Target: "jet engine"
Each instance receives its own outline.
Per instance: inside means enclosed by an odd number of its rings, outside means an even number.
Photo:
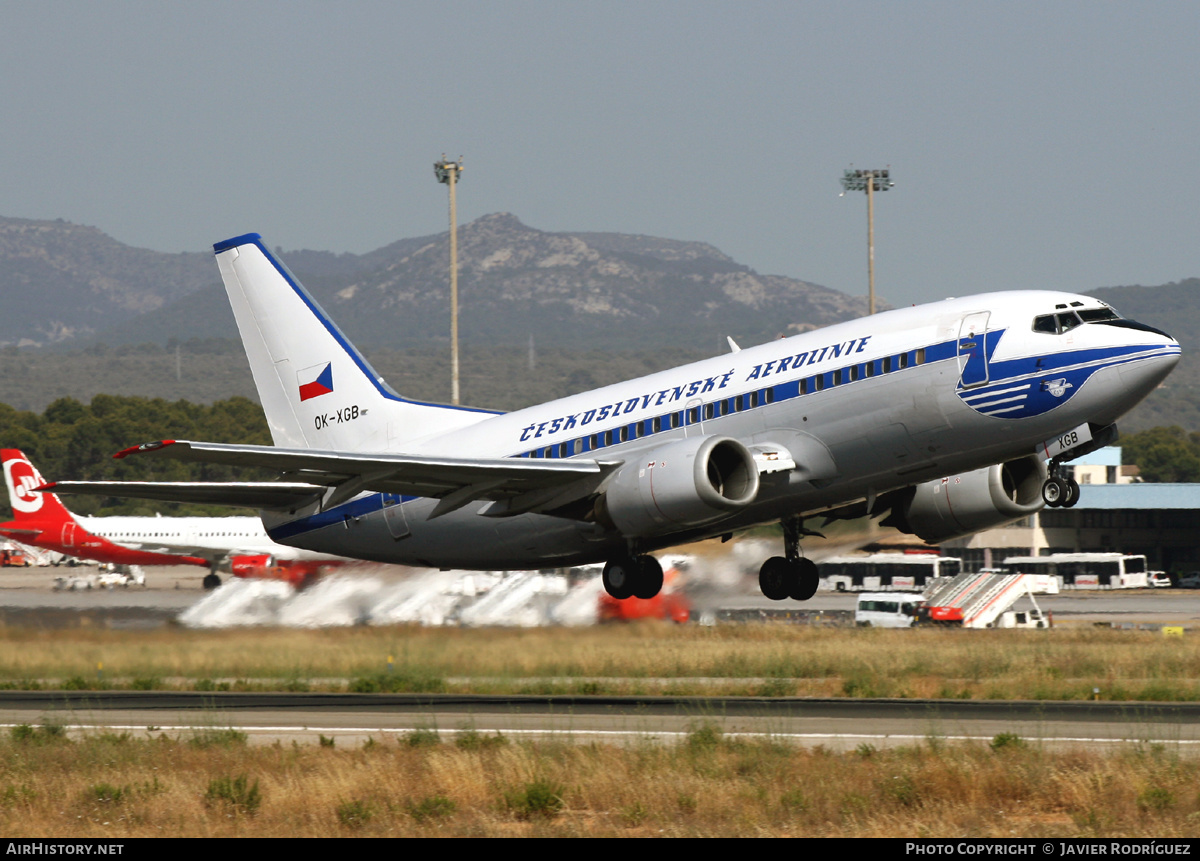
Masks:
[[[932,544],[1002,525],[1039,511],[1044,505],[1040,489],[1047,476],[1047,466],[1037,455],[1030,455],[1019,459],[924,483],[914,487],[904,500],[895,505],[891,515],[882,522],[919,537]]]
[[[759,473],[752,454],[743,444],[729,437],[709,436],[684,439],[645,452],[632,454],[626,464],[617,471],[597,504],[596,515],[598,520],[612,525],[627,536],[646,536],[687,526],[698,526],[719,520],[749,505],[756,497],[759,487]]]

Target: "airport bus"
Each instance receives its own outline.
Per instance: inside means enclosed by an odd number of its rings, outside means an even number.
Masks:
[[[957,576],[962,570],[961,559],[923,552],[919,553],[883,553],[861,556],[836,556],[817,563],[821,589],[844,592],[879,591],[921,591],[932,578]]]
[[[1144,588],[1150,586],[1145,555],[1128,555],[1114,552],[1098,553],[1062,553],[1033,557],[1007,557],[1002,564],[1002,568],[1006,573],[1038,574],[1056,577],[1062,589],[1097,589]]]

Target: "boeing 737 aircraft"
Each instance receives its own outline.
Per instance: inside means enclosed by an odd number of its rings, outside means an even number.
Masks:
[[[1096,298],[1057,292],[1000,292],[895,310],[780,340],[507,414],[412,401],[390,389],[256,233],[216,244],[215,252],[273,436],[273,447],[168,440],[144,444],[118,453],[277,469],[280,481],[211,484],[59,482],[51,490],[239,504],[258,507],[270,537],[285,545],[365,559],[444,568],[525,568],[605,562],[603,585],[613,597],[653,597],[663,584],[655,550],[777,520],[784,526],[784,554],[764,561],[760,586],[770,599],[811,598],[818,581],[814,564],[800,556],[805,517],[873,517],[934,542],[1023,518],[1044,505],[1073,505],[1079,487],[1062,475],[1061,463],[1116,439],[1115,422],[1160,383],[1179,360],[1179,344],[1167,334],[1124,318]]]
[[[320,568],[345,563],[345,559],[279,545],[268,538],[258,517],[90,517],[72,514],[53,493],[37,493],[32,491],[46,482],[21,450],[2,449],[0,459],[15,520],[0,524],[0,536],[75,557],[119,565],[196,565],[211,568],[204,585],[208,589],[220,584],[217,566],[228,560],[233,574],[241,577],[283,579],[298,585],[319,573]]]

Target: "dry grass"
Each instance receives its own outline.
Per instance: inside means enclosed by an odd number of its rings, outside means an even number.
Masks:
[[[498,743],[456,745],[449,735],[440,742],[374,742],[356,751],[322,746],[251,748],[232,740],[214,745],[106,734],[74,742],[36,728],[0,741],[0,830],[11,836],[101,837],[176,836],[888,836],[1024,837],[1193,836],[1200,827],[1200,761],[1180,758],[1170,747],[1131,746],[1116,753],[1051,753],[1009,737],[1007,743],[959,745],[933,743],[879,752],[866,746],[849,753],[794,749],[776,742],[735,742],[702,725],[677,747]]]
[[[0,630],[0,686],[31,686],[208,688],[222,684],[237,688],[344,690],[357,683],[362,690],[387,679],[388,656],[395,662],[390,682],[399,689],[516,693],[726,694],[731,695],[1051,699],[1084,699],[1097,687],[1105,700],[1194,700],[1200,698],[1200,639],[1168,639],[1151,632],[1080,628],[1032,631],[825,629],[783,625],[678,626],[667,624],[639,624],[578,630],[446,629],[394,627],[301,631],[288,629],[207,631],[168,629],[155,632]]]
[[[178,836],[893,836],[1027,837],[1192,836],[1200,829],[1200,760],[1171,745],[1129,744],[1117,751],[1045,751],[1036,743],[1004,734],[989,744],[953,744],[934,738],[913,747],[844,753],[725,738],[714,726],[697,725],[680,745],[523,743],[474,732],[415,732],[396,740],[377,739],[356,750],[330,745],[251,747],[237,731],[215,729],[189,738],[103,733],[73,739],[51,727],[19,727],[0,737],[0,832],[15,836],[99,837]],[[1195,699],[1200,671],[1200,649],[1192,638],[1169,640],[1146,632],[1078,629],[1049,631],[833,630],[764,625],[709,628],[648,624],[581,630],[340,629],[324,631],[0,631],[0,681],[13,688],[41,678],[93,685],[99,660],[108,686],[204,687],[232,678],[239,687],[344,689],[357,679],[382,678],[389,654],[395,660],[395,677],[467,690],[871,696],[1088,697],[1094,685],[1111,698]]]

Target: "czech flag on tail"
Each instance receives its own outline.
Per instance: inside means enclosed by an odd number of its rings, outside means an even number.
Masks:
[[[332,362],[315,365],[297,372],[300,398],[302,402],[334,391],[332,375]]]

